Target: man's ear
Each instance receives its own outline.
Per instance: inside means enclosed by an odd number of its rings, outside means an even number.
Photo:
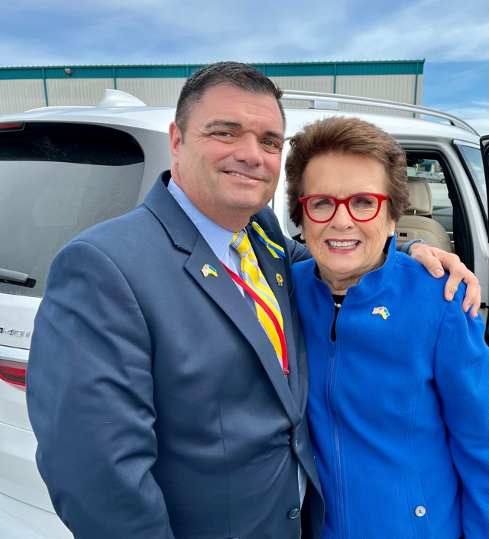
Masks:
[[[183,138],[180,130],[175,122],[171,122],[169,127],[169,131],[170,147],[174,163],[178,163],[178,157]]]

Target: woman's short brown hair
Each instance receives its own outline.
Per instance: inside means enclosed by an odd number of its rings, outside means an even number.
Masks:
[[[381,164],[385,170],[387,187],[387,193],[390,197],[389,216],[397,222],[403,212],[409,205],[409,193],[407,182],[406,158],[405,153],[397,141],[383,130],[372,124],[356,118],[338,117],[330,117],[305,126],[303,130],[295,135],[290,142],[291,149],[288,155],[285,167],[287,182],[288,208],[291,219],[296,226],[301,226],[303,218],[303,209],[298,200],[304,193],[303,173],[310,160],[317,155],[363,155]]]

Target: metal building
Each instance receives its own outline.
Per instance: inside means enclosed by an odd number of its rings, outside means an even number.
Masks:
[[[9,114],[46,106],[96,106],[100,101],[105,89],[117,89],[133,94],[149,106],[168,106],[175,105],[182,86],[190,75],[201,68],[203,64],[176,65],[132,65],[86,66],[24,67],[0,67],[0,114]],[[399,61],[274,63],[251,64],[268,76],[282,89],[332,93],[376,98],[421,105],[424,60],[405,60]],[[363,111],[380,113],[382,109],[371,107],[358,107]],[[288,106],[308,106],[304,101],[289,101]],[[413,114],[397,110],[397,114],[409,116]]]

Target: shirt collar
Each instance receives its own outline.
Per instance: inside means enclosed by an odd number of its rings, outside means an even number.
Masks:
[[[230,244],[233,238],[235,233],[223,228],[211,220],[203,214],[194,206],[180,187],[174,181],[172,177],[168,185],[168,190],[202,235],[217,257],[221,260],[225,259],[228,253]]]

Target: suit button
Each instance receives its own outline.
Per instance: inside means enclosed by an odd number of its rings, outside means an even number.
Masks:
[[[294,508],[289,512],[288,517],[291,519],[296,519],[300,514],[300,510],[296,508]]]
[[[298,441],[296,438],[294,442],[294,446],[297,450],[298,445]]]
[[[415,509],[415,512],[416,516],[421,517],[425,515],[426,514],[426,510],[425,507],[421,506],[417,506]]]

